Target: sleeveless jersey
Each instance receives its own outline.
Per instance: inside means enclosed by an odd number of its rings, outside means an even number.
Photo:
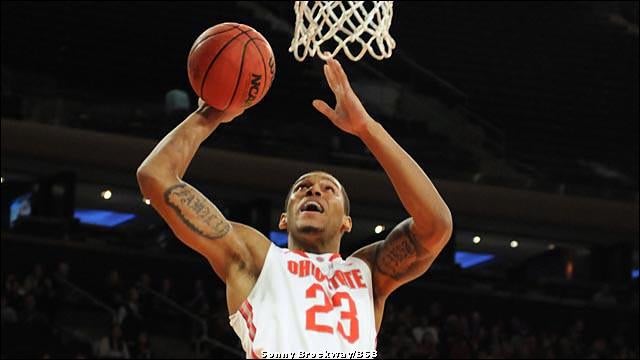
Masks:
[[[338,358],[351,354],[352,358],[375,357],[376,333],[371,271],[365,261],[352,256],[344,260],[336,253],[317,254],[279,248],[271,243],[261,272],[250,294],[237,311],[229,317],[231,325],[240,339],[248,358],[265,358],[279,356],[295,357]]]

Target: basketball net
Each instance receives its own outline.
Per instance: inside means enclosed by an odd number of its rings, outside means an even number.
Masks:
[[[393,1],[296,1],[294,5],[296,16],[296,21],[293,39],[289,50],[298,61],[302,61],[308,56],[318,55],[323,60],[333,57],[342,50],[352,61],[358,61],[368,52],[373,58],[380,60],[390,57],[396,41],[389,35],[389,30],[393,13]]]

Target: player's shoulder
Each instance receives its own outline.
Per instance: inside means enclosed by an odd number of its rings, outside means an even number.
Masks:
[[[360,260],[364,262],[369,268],[372,272],[376,254],[379,245],[379,241],[365,246],[355,251],[349,258],[355,258]]]

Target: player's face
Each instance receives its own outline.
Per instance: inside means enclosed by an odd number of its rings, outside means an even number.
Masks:
[[[339,230],[344,221],[345,216],[344,201],[345,201],[342,190],[342,185],[332,176],[326,173],[320,172],[312,172],[314,173],[305,174],[294,183],[289,199],[287,213],[288,229],[293,232],[308,233],[317,233],[326,232],[333,233]]]

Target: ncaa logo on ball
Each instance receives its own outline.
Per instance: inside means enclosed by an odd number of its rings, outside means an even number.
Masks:
[[[252,73],[251,76],[251,85],[248,91],[247,97],[245,101],[244,102],[244,106],[249,106],[252,104],[256,97],[259,90],[261,84],[262,76],[257,74]]]

